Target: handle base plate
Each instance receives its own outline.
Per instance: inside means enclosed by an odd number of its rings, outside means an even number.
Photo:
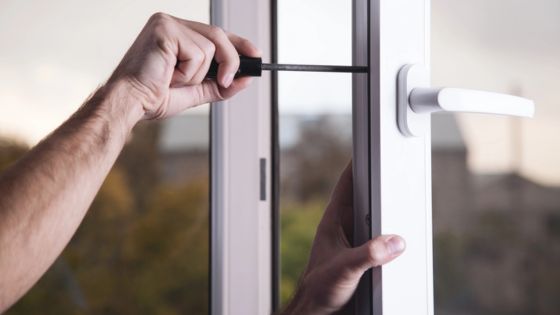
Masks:
[[[409,95],[414,88],[425,87],[430,87],[430,79],[428,70],[424,66],[418,65],[411,65],[409,64],[402,67],[398,74],[397,89],[397,124],[400,131],[405,137],[416,137],[425,135],[430,129],[430,115],[420,114],[414,112],[409,104]]]

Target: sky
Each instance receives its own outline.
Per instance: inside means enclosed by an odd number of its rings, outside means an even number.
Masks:
[[[515,0],[432,0],[432,85],[437,86],[450,86],[486,90],[519,95],[535,100],[537,113],[533,119],[516,119],[486,115],[465,114],[459,115],[460,126],[469,150],[469,166],[476,172],[503,172],[515,170],[542,184],[549,185],[560,185],[560,100],[557,96],[560,86],[560,0],[535,0],[531,1]],[[521,156],[515,155],[518,150],[522,152]]]
[[[556,0],[432,0],[432,85],[471,88],[523,95],[536,101],[537,110],[535,119],[515,122],[510,118],[476,115],[459,115],[460,127],[469,150],[469,166],[477,172],[502,172],[515,169],[543,184],[560,184],[560,140],[560,104],[556,97],[560,80],[560,1]],[[209,0],[140,1],[124,0],[91,2],[74,0],[36,1],[3,0],[0,4],[0,133],[34,144],[60,124],[108,77],[149,16],[155,11],[163,11],[188,19],[208,22]],[[279,57],[282,63],[351,64],[351,9],[349,0],[279,0]],[[282,114],[351,113],[351,78],[345,74],[307,74],[289,73],[280,75],[280,104]],[[520,146],[523,153],[521,158],[511,159]],[[521,136],[513,137],[515,128],[521,129]]]
[[[280,63],[346,65],[352,65],[352,11],[351,1],[345,0],[278,0],[278,58]],[[351,74],[305,73],[284,72],[279,74],[279,97],[280,109],[283,113],[312,114],[320,112],[337,113],[351,113]]]
[[[107,79],[152,13],[161,11],[185,18],[205,22],[209,21],[209,0],[188,1],[170,0],[146,1],[122,0],[100,1],[66,0],[36,1],[2,0],[0,4],[0,72],[0,134],[8,135],[29,143],[34,144],[55,128],[76,110],[92,92]]]

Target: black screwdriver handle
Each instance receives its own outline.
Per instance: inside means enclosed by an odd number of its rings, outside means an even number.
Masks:
[[[245,76],[260,77],[262,73],[262,58],[254,58],[252,57],[240,56],[240,65],[235,75],[235,78]],[[205,78],[213,79],[217,79],[218,69],[218,63],[214,60],[212,60],[209,70]]]

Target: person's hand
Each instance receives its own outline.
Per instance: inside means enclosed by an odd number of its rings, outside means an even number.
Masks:
[[[307,267],[300,280],[299,286],[291,302],[282,314],[286,315],[305,314],[330,314],[342,310],[349,301],[354,293],[361,277],[368,269],[379,266],[391,261],[402,253],[405,248],[405,242],[401,237],[394,235],[380,236],[356,248],[352,248],[350,241],[352,234],[353,218],[352,214],[353,210],[352,163],[350,163],[344,171],[333,193],[329,204],[318,227]]]
[[[230,98],[249,84],[250,78],[233,78],[239,66],[239,54],[259,58],[260,52],[248,40],[224,31],[218,27],[181,19],[162,13],[156,13],[149,20],[109,80],[108,84],[119,81],[124,81],[129,85],[130,93],[134,94],[143,108],[145,119],[160,119],[179,113],[188,108],[205,103]],[[219,63],[217,81],[204,80],[213,58]]]

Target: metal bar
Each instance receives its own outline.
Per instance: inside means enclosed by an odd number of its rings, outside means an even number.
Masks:
[[[371,154],[371,129],[370,82],[371,76],[375,75],[375,71],[365,74],[353,74],[353,178],[354,207],[353,212],[354,219],[353,246],[357,247],[370,240],[372,235],[370,226],[371,218]],[[369,0],[353,0],[353,65],[365,65],[370,68],[370,28],[369,13],[371,4]],[[379,270],[375,269],[365,273],[361,279],[354,297],[354,315],[373,315],[373,277],[379,277]]]
[[[210,108],[210,122],[209,124],[210,148],[209,152],[210,156],[210,181],[209,242],[209,272],[208,277],[210,282],[208,304],[209,304],[208,315],[220,315],[225,314],[222,303],[224,299],[223,292],[224,272],[223,274],[224,244],[220,241],[223,239],[224,225],[222,214],[217,210],[223,208],[224,199],[217,193],[221,191],[221,186],[216,177],[223,173],[223,166],[220,162],[220,157],[223,153],[223,138],[219,137],[222,132],[222,124],[225,118],[223,111],[216,109],[218,103],[214,103]],[[210,0],[210,23],[216,25],[222,25],[224,12],[223,13],[224,0]]]
[[[368,73],[368,67],[362,66],[349,66],[327,65],[311,65],[289,64],[272,64],[262,63],[262,70],[277,71],[289,71],[312,72],[329,72],[352,73]]]
[[[271,269],[272,296],[271,300],[272,304],[272,311],[275,315],[280,309],[280,282],[281,278],[280,231],[280,210],[279,206],[280,190],[280,168],[279,125],[278,88],[278,72],[274,70],[271,74],[271,174],[271,239],[272,243],[271,250],[271,256],[272,264]],[[271,33],[270,48],[271,49],[270,56],[272,63],[278,63],[278,0],[270,0],[270,29]]]

